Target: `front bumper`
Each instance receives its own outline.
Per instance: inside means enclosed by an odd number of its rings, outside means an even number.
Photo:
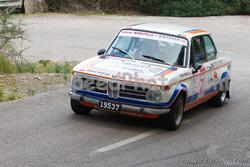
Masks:
[[[170,108],[149,108],[147,107],[130,105],[122,103],[122,107],[121,112],[118,113],[129,115],[148,118],[156,118],[163,114],[165,114],[169,112],[170,110]],[[69,93],[70,98],[76,100],[80,102],[84,105],[85,104],[91,105],[95,108],[98,109],[99,103],[99,99],[90,97],[83,96],[78,94],[71,91]]]

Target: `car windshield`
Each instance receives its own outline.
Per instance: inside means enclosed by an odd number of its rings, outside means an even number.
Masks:
[[[118,35],[107,52],[108,55],[112,56],[128,58],[139,60],[149,61],[159,63],[180,66],[185,66],[186,64],[187,42],[187,40],[183,38],[173,36],[147,32],[131,30],[122,30]]]

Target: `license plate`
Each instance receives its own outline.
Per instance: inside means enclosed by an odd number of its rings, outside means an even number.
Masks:
[[[112,102],[104,101],[100,101],[99,104],[99,108],[103,110],[114,111],[120,111],[121,109],[121,104],[114,103]]]

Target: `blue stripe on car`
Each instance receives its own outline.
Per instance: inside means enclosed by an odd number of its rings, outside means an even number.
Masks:
[[[218,91],[220,86],[219,84],[212,86],[209,88],[205,90],[205,95],[203,96],[206,96],[210,94],[211,93]],[[190,103],[198,99],[199,94],[197,93],[196,93],[192,95],[187,98],[187,103]]]
[[[192,95],[187,98],[187,103],[190,103],[198,99],[198,93],[197,93],[193,95]]]
[[[211,87],[205,91],[205,96],[211,93],[218,91],[220,86],[219,84],[216,85]]]

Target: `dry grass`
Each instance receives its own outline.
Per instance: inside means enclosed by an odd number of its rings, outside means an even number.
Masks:
[[[39,93],[59,89],[57,88],[62,87],[69,83],[69,80],[65,80],[64,75],[62,74],[50,73],[42,73],[36,74],[24,73],[22,74],[0,75],[0,102],[7,101],[15,100],[26,97],[31,96],[32,96]],[[70,74],[67,74],[67,78],[69,78]]]

